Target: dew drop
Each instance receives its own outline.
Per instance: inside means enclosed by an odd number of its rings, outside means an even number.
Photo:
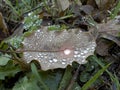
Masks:
[[[85,57],[86,56],[82,56],[83,60]]]
[[[69,49],[65,49],[64,52],[65,55],[69,55],[71,52],[71,50]]]
[[[81,55],[77,55],[77,57],[81,57]]]
[[[40,31],[41,30],[37,30],[38,34]]]
[[[41,58],[45,57],[41,55]]]
[[[83,51],[82,53],[81,51],[81,55],[84,55]]]
[[[80,53],[78,51],[74,51],[75,55],[76,54]]]
[[[61,60],[65,62],[67,60],[65,59]]]
[[[74,55],[75,59],[77,56],[78,55]]]
[[[93,64],[91,67],[92,68],[94,68]]]
[[[94,47],[90,48],[93,49],[94,49]]]
[[[64,62],[62,62],[62,64],[67,64]]]
[[[43,57],[46,59],[47,59],[47,56]]]
[[[86,49],[87,51],[91,49],[89,48]]]
[[[42,56],[38,55],[37,57],[40,58]]]
[[[85,54],[89,51],[85,50],[84,53]]]
[[[48,61],[51,63],[54,61],[50,60]]]
[[[59,61],[57,59],[53,59],[54,63],[55,62]]]
[[[80,61],[83,62],[85,62],[85,60]]]
[[[32,58],[32,56],[28,56],[31,58]]]

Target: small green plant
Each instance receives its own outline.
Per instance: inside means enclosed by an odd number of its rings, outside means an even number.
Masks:
[[[107,65],[97,72],[89,81],[85,83],[83,87],[82,86],[81,90],[87,90],[96,80],[99,76],[101,76],[102,73],[108,68],[110,64]]]
[[[118,1],[117,5],[114,9],[111,14],[111,19],[115,18],[120,10],[120,1]]]
[[[30,12],[26,18],[25,16],[24,23],[24,28],[27,30],[32,31],[36,30],[40,28],[40,25],[42,21],[41,18],[40,20],[38,15],[34,15],[36,14],[33,12],[31,14]]]

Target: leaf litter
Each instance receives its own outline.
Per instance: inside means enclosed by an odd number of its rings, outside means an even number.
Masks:
[[[98,28],[97,29],[98,35],[96,32],[94,34],[96,35],[97,34],[97,38],[99,37],[98,41],[97,39],[96,41],[96,37],[95,37],[95,41],[93,38],[91,39],[91,34],[89,34],[85,32],[85,35],[78,30],[77,33],[81,33],[79,37],[83,36],[81,35],[83,34],[86,39],[86,36],[88,41],[90,40],[93,40],[89,42],[96,42],[99,53],[96,51],[97,55],[103,56],[102,57],[102,58],[105,56],[110,57],[110,62],[114,60],[113,56],[118,58],[116,61],[119,60],[119,40],[120,41],[118,37],[116,37],[119,31],[119,22],[115,25],[114,21],[113,24],[110,24],[109,21],[107,23],[103,23],[103,20],[107,19],[108,12],[109,14],[112,12],[110,12],[116,3],[113,3],[118,0],[114,0],[92,0],[75,0],[75,1],[74,5],[70,1],[74,2],[74,0],[68,1],[70,0],[64,0],[67,2],[65,3],[64,3],[59,0],[58,0],[61,4],[60,8],[58,5],[58,7],[62,10],[60,11],[55,11],[55,13],[51,10],[56,10],[54,9],[48,9],[52,11],[53,14],[47,12],[47,18],[43,15],[42,17],[44,22],[47,23],[48,23],[48,25],[55,24],[61,24],[61,22],[59,22],[59,20],[52,21],[51,18],[55,18],[56,20],[56,17],[62,19],[61,21],[66,25],[68,24],[69,26],[77,28],[81,28],[91,32],[89,29],[84,28],[83,26],[83,22],[81,22],[81,17],[86,18],[86,16],[90,14],[96,22],[101,23],[102,21],[102,24],[97,24]],[[70,50],[76,50],[76,48],[71,48],[71,46],[81,48],[81,46],[77,46],[76,43],[77,42],[71,42],[74,41],[74,40],[70,40],[71,38],[70,39],[71,34],[75,34],[74,36],[77,36],[74,32],[74,29],[70,30],[56,31],[49,31],[47,30],[43,31],[44,28],[47,28],[45,27],[43,27],[38,30],[38,31],[46,33],[45,38],[46,37],[47,38],[40,41],[41,43],[37,45],[34,43],[32,50],[28,45],[23,42],[23,50],[23,54],[28,53],[33,54],[28,56],[36,55],[37,56],[32,58],[35,59],[39,61],[40,62],[46,59],[45,56],[47,56],[50,52],[50,56],[51,56],[60,57],[62,51],[62,59],[66,58],[65,59],[74,57],[74,59],[78,57],[80,55],[75,55],[79,52],[74,52]],[[57,42],[55,41],[54,37],[56,38],[58,35],[59,37],[63,34],[67,32],[68,33],[72,33],[69,35],[64,34],[69,38],[62,39],[63,41],[64,42],[60,41]],[[104,83],[102,84],[106,86],[102,88],[101,84],[91,88],[92,90],[96,88],[95,87],[99,88],[101,90],[105,88],[107,90],[105,87],[108,86],[104,84],[106,83],[111,85],[110,87],[114,86],[104,80],[106,79],[106,78],[104,74],[105,79],[103,78]],[[114,62],[114,69],[112,65],[110,68],[111,68],[110,71],[115,71],[116,75],[120,75],[116,72],[120,72],[119,71],[118,61],[116,65]],[[73,10],[74,14],[73,14],[66,16],[64,15],[68,15],[65,13],[70,9],[72,9],[69,7],[80,5]],[[53,33],[52,43],[48,43],[49,45],[48,47],[46,44],[49,40],[49,36],[47,33]],[[31,40],[30,37],[34,37],[37,31],[36,31],[29,36],[24,39],[27,40],[35,42],[32,38]],[[56,58],[56,59],[49,61],[52,63],[59,63],[55,61],[61,60],[61,58],[60,58]],[[99,40],[101,40],[102,39],[108,41],[108,42],[107,44],[102,41],[98,44]],[[83,68],[82,71],[83,73],[84,69],[85,68],[81,67],[87,64],[82,64],[84,65],[81,65],[80,69]],[[81,42],[83,42],[82,40],[87,40],[83,38],[82,39],[81,41],[80,41],[76,39],[75,40]],[[27,61],[25,62],[29,62],[33,59],[26,59]],[[38,54],[35,53],[40,53],[41,57],[38,58]],[[90,54],[93,54],[93,51],[96,50],[95,48],[94,49]],[[113,44],[109,46],[108,43],[112,43]],[[82,62],[77,59],[76,63],[77,62]],[[93,67],[93,64],[92,64],[88,67]],[[1,11],[3,11],[6,9],[2,9],[0,8]],[[47,22],[45,21],[46,18],[49,21]],[[47,11],[42,10],[43,13]],[[8,15],[6,11],[5,16]],[[15,14],[11,13],[12,16],[15,16],[13,15]],[[76,83],[76,81],[75,81],[71,84]],[[86,25],[85,23],[85,27],[89,27]],[[43,38],[43,35],[39,36]],[[38,46],[35,49],[34,46]],[[17,53],[17,51],[14,51],[14,53]],[[72,64],[72,62],[71,62],[67,64]],[[86,72],[90,74],[92,73],[90,72]],[[80,12],[83,11],[84,13],[84,14]],[[38,45],[39,47],[40,45],[40,51],[38,48],[39,48]],[[72,37],[73,39],[77,37]],[[53,42],[56,42],[54,44],[53,46]],[[115,68],[117,67],[118,69],[116,70]],[[59,54],[54,54],[54,53],[58,53]],[[86,62],[85,58],[83,61],[85,61]],[[58,44],[62,42],[62,44]],[[84,44],[85,46],[86,48],[86,44]],[[47,60],[49,60],[48,57],[47,58]],[[46,67],[48,63],[49,62],[47,62]],[[60,68],[62,67],[58,67],[56,68]],[[97,70],[99,69],[95,68],[93,69],[97,69]],[[66,47],[68,47],[69,48],[64,48]],[[81,52],[80,50],[77,51]],[[78,73],[80,73],[76,71],[78,70],[75,71]],[[47,9],[49,7],[48,5]],[[81,10],[81,11],[79,10],[80,8]],[[50,38],[52,36],[51,34]],[[37,39],[34,40],[36,40],[35,43],[37,40]],[[94,60],[90,61],[93,62],[93,61]],[[89,63],[88,61],[87,65]],[[70,70],[69,74],[71,72]],[[81,84],[78,85],[81,86]],[[54,88],[50,89],[53,90],[53,89]],[[1,3],[0,6],[1,8]],[[43,40],[48,40],[46,41]],[[63,46],[65,45],[65,47],[64,47]],[[112,57],[109,56],[111,55]],[[74,79],[74,74],[73,77]],[[79,83],[78,81],[77,84]],[[79,5],[78,2],[79,1]]]
[[[39,61],[43,71],[44,70],[59,68],[64,68],[69,65],[72,65],[72,62],[77,62],[80,64],[84,64],[88,61],[84,60],[90,55],[93,55],[95,50],[96,44],[95,40],[96,40],[96,36],[95,36],[91,33],[97,30],[90,29],[89,32],[84,32],[79,29],[71,29],[59,31],[49,31],[47,26],[43,26],[43,27],[36,31],[35,31],[30,35],[24,39],[23,44],[23,51],[26,51],[24,52],[23,53],[23,59],[28,63],[32,61],[33,60],[37,60]],[[97,24],[98,30],[97,29],[98,34],[97,38],[103,38],[110,40],[114,42],[118,45],[120,45],[119,43],[120,43],[119,39],[114,36],[118,36],[117,34],[120,27],[118,24],[118,17],[117,19],[106,22],[108,23],[101,24]],[[108,50],[106,50],[109,46],[106,45],[102,45],[102,43],[100,43],[98,44],[97,45],[96,52],[102,55],[103,56],[102,54],[106,54]],[[102,50],[98,49],[101,47],[104,48],[103,50],[101,49]],[[97,35],[97,33],[93,33],[96,35]],[[97,41],[97,43],[100,42],[98,41]],[[105,52],[104,50],[105,50],[107,51]],[[98,40],[100,39],[97,39]]]

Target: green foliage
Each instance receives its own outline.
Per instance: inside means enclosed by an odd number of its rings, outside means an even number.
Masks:
[[[6,0],[5,0],[5,3],[11,7],[13,11],[14,14],[16,14],[20,16],[19,12],[15,9],[15,6],[14,8],[11,2],[12,1]]]
[[[38,80],[41,85],[42,85],[44,90],[48,90],[48,88],[44,83],[42,80],[42,79],[39,74],[35,65],[32,63],[31,66],[32,72],[36,79],[37,80]]]
[[[61,25],[52,25],[48,27],[49,32],[50,31],[55,31],[53,30],[58,31],[59,31],[63,30],[67,28],[65,25],[59,26]]]
[[[90,73],[84,72],[82,72],[80,76],[80,81],[83,82],[87,82],[90,78],[91,77]]]
[[[72,73],[71,73],[74,68],[77,68],[77,65],[70,67],[68,66],[65,70],[63,69],[58,69],[45,71],[39,70],[36,67],[32,62],[31,67],[31,72],[28,72],[30,71],[24,72],[23,70],[24,76],[20,75],[19,80],[13,83],[13,82],[6,78],[7,77],[11,78],[15,77],[15,75],[22,71],[20,67],[15,61],[11,60],[12,55],[11,57],[9,54],[5,54],[1,52],[0,53],[0,90],[6,90],[6,87],[4,86],[5,82],[2,81],[7,81],[14,84],[10,89],[15,90],[64,90],[69,84],[72,77]],[[92,56],[91,59],[89,57],[88,63],[84,64],[85,68],[84,69],[80,74],[78,78],[79,78],[82,83],[85,83],[83,87],[81,87],[76,81],[74,84],[72,88],[72,90],[86,90],[95,83],[101,81],[99,80],[98,79],[105,70],[110,77],[112,82],[115,86],[115,88],[116,88],[120,89],[120,83],[117,76],[112,74],[112,73],[107,70],[110,64],[106,65],[105,64],[104,62],[95,56]],[[12,9],[12,14],[10,18],[11,19],[15,20],[19,20],[22,15],[24,18],[24,29],[29,30],[23,35],[25,36],[31,34],[32,31],[39,29],[40,26],[42,21],[39,17],[38,12],[34,11],[30,12],[28,11],[34,8],[32,7],[36,7],[40,5],[39,4],[40,0],[14,0],[16,1],[13,6],[13,4],[12,0],[4,0],[8,6]],[[23,37],[14,37],[6,42],[16,48],[20,47]],[[51,25],[53,26],[49,26],[48,28],[50,31],[57,30],[59,31],[67,28],[67,26],[63,25]],[[55,12],[52,11],[54,8],[49,7],[47,1],[48,0],[43,0],[43,3],[48,13],[49,11],[51,16],[56,16]],[[114,10],[111,15],[111,18],[114,18],[117,14],[119,12],[120,6],[120,0],[119,2]],[[62,20],[73,17],[73,15],[69,9],[68,12],[68,13],[64,14],[66,15],[59,18],[58,19],[58,20]],[[90,26],[96,26],[96,23],[91,16],[86,19]],[[5,50],[6,50],[10,47],[4,42],[1,42],[0,45],[0,49]],[[41,8],[38,9],[41,10]],[[16,56],[18,55],[16,54],[15,54]],[[28,12],[30,13],[25,13]],[[99,68],[101,67],[102,69]]]
[[[61,70],[57,70],[51,71],[52,70],[48,71],[40,71],[38,74],[38,71],[35,65],[34,65],[32,62],[31,67],[32,72],[26,74],[26,76],[24,76],[21,80],[20,78],[19,82],[17,82],[13,88],[13,90],[57,90],[61,79],[63,74],[62,75],[63,71],[61,68]]]
[[[120,83],[118,78],[114,73],[114,75],[106,69],[105,71],[107,72],[110,77],[111,80],[114,85],[115,88],[119,90],[120,88]],[[92,61],[93,60],[97,63],[103,68],[105,67],[105,63],[101,62],[100,58],[99,60],[95,55],[92,57]],[[112,89],[112,86],[111,87]]]
[[[28,31],[24,33],[24,36],[28,36],[32,34],[33,32],[34,31],[39,29],[42,21],[42,19],[40,19],[38,15],[37,16],[35,12],[31,12],[33,13],[29,13],[27,17],[24,18],[24,29]]]
[[[115,74],[114,76],[113,83],[115,86],[116,87],[112,89],[115,89],[118,90],[116,89],[120,90],[120,84],[119,79]]]
[[[58,31],[62,30],[61,29],[60,25],[52,25],[48,27],[49,32],[50,31],[54,31],[54,30]]]
[[[71,90],[81,90],[81,89],[80,85],[76,82],[75,82]],[[62,89],[61,88],[61,90],[62,90]]]
[[[9,0],[5,0],[5,2],[9,7],[10,5],[10,7],[12,10],[10,17],[11,19],[15,20],[19,20],[21,17],[22,16],[25,14],[27,13],[25,12],[27,12],[33,8],[33,7],[37,7],[39,4],[39,0],[15,0],[13,1]]]
[[[10,56],[6,54],[5,55],[1,55],[0,58],[0,66],[3,66],[7,64],[10,59]]]
[[[49,87],[49,90],[58,90],[59,85],[61,81],[64,71],[63,69],[58,69],[51,71],[52,70],[46,71],[40,71],[40,75],[45,84]]]
[[[17,82],[13,88],[13,90],[42,90],[38,88],[40,87],[38,86],[36,80],[35,82],[34,78],[32,79],[31,77],[30,79],[26,76],[23,78],[18,82]]]
[[[68,66],[65,71],[64,75],[61,82],[60,81],[60,85],[58,89],[59,90],[65,90],[65,89],[68,85],[72,77],[71,71],[72,73],[72,67]]]
[[[116,6],[111,14],[111,19],[115,18],[120,10],[120,1],[118,1],[117,6]]]
[[[87,63],[84,65],[85,67],[84,71],[82,71],[79,78],[80,78],[80,81],[85,83],[86,82],[99,70],[100,70],[99,64],[98,64],[92,59],[90,59],[94,56],[90,56],[89,58],[88,56],[88,63]],[[91,74],[91,72],[92,72],[92,73]]]
[[[32,63],[31,65],[32,73],[29,73],[29,75],[24,77],[23,78],[18,81],[20,82],[17,82],[13,88],[13,90],[50,90],[48,88],[43,82],[37,70],[36,66]]]
[[[22,40],[23,42],[23,37],[21,36],[16,36],[4,42],[11,44],[9,45],[11,45],[15,48],[19,48],[21,45]]]
[[[93,60],[103,68],[105,65],[105,63],[101,62],[100,58],[99,60],[95,55],[93,55],[92,60]],[[112,73],[107,70],[105,70],[108,74],[110,77],[112,81],[114,77],[112,74]]]
[[[40,28],[40,25],[42,21],[42,20],[38,18],[40,17],[34,14],[36,13],[33,12],[31,13],[30,14],[29,12],[28,17],[25,17],[24,22],[24,28],[27,30],[31,31],[32,30],[36,30]]]
[[[0,80],[4,80],[6,76],[7,77],[14,77],[15,75],[16,74],[21,71],[20,67],[19,66],[15,66],[15,65],[11,59],[5,66],[0,66]]]
[[[74,16],[71,14],[72,15],[68,15],[58,18],[59,20],[66,19]]]
[[[8,45],[8,44],[3,41],[0,43],[0,49],[5,50],[9,48]]]
[[[102,73],[108,68],[110,64],[107,65],[96,73],[88,82],[84,84],[84,86],[80,89],[83,90],[87,90],[96,80],[99,76],[101,76]]]
[[[52,31],[53,30],[60,30],[60,25],[51,25],[53,26],[49,26],[48,29],[48,30]]]

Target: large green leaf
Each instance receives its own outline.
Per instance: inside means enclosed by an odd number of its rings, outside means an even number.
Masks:
[[[0,65],[3,66],[7,64],[10,59],[10,56],[6,54],[7,55],[1,55],[0,58]]]
[[[65,71],[64,75],[61,82],[60,81],[60,85],[58,89],[59,90],[64,90],[68,85],[69,84],[72,77],[72,74],[71,73],[73,69],[71,68],[73,67],[68,66]]]
[[[56,70],[42,71],[41,70],[40,75],[45,84],[49,87],[50,90],[58,90],[59,85],[63,75],[64,71],[63,69],[54,69]]]
[[[23,78],[18,81],[20,82],[17,82],[13,88],[13,90],[58,90],[59,83],[60,83],[64,70],[62,69],[57,69],[53,71],[49,70],[50,71],[40,71],[38,74],[38,70],[37,70],[35,65],[33,64],[31,64],[31,68],[32,72],[31,73],[27,73],[27,75]]]
[[[0,68],[0,80],[4,80],[6,76],[10,77],[15,75],[17,73],[21,71],[20,67],[19,66],[15,66],[12,61],[10,61],[6,64],[8,65],[2,66]]]
[[[35,77],[36,81],[38,80],[39,84],[43,86],[41,87],[45,90],[49,90],[45,83],[43,82],[41,76],[40,76],[34,63],[32,63],[31,66],[32,72]]]
[[[33,79],[28,79],[26,76],[23,78],[18,82],[17,82],[13,88],[13,90],[41,90],[37,84],[37,82]]]
[[[21,79],[20,78],[19,82],[17,82],[13,88],[13,90],[49,90],[42,80],[37,70],[36,66],[35,66],[32,62],[31,67],[32,72],[30,73],[29,73]]]

